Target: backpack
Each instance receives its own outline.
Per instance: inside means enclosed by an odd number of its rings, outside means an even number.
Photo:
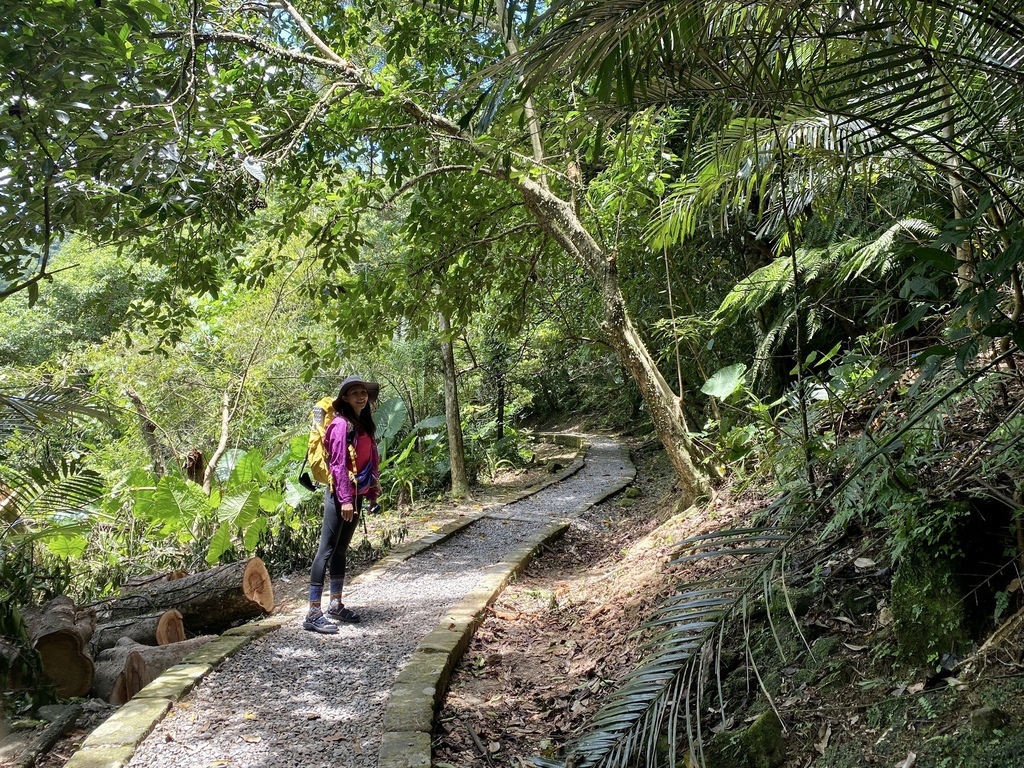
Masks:
[[[332,397],[325,397],[316,403],[310,414],[310,429],[306,455],[299,473],[299,483],[310,490],[316,490],[319,485],[331,485],[331,477],[329,469],[327,452],[324,440],[326,429],[335,416]]]

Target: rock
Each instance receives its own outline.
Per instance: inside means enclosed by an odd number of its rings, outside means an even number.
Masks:
[[[768,710],[758,717],[738,739],[743,757],[750,768],[778,768],[783,765],[786,759],[786,746],[782,725],[774,711]]]
[[[937,558],[923,546],[920,551],[906,554],[899,564],[893,579],[891,607],[894,618],[893,627],[902,658],[913,663],[927,663],[930,659],[948,652],[962,651],[971,645],[964,605],[964,596],[956,581],[955,564],[947,558]]]
[[[545,465],[545,470],[549,473],[556,473],[565,468],[566,465],[562,462],[553,459],[548,461]]]
[[[638,488],[634,486],[629,486],[624,489],[623,495],[628,498],[639,498],[643,496],[643,492]]]
[[[994,731],[1002,728],[1009,723],[1009,716],[1003,710],[993,707],[983,707],[970,712],[970,718],[971,728],[980,735],[987,736]]]
[[[858,617],[874,609],[876,605],[876,600],[871,594],[857,587],[850,587],[843,592],[839,602],[849,617]]]

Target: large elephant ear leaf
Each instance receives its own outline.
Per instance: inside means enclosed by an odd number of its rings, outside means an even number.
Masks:
[[[378,439],[389,441],[395,437],[403,427],[407,419],[407,409],[405,401],[400,397],[393,397],[384,402],[377,410],[374,417],[378,427]]]
[[[744,382],[745,364],[739,363],[721,369],[710,377],[701,388],[701,392],[709,396],[725,400],[740,390]]]

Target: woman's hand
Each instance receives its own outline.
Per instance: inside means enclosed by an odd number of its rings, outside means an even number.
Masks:
[[[341,516],[344,521],[348,522],[352,520],[354,516],[354,508],[353,504],[347,503],[349,504],[343,504],[341,508]]]

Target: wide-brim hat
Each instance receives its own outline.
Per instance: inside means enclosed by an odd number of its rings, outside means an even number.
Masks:
[[[377,401],[380,390],[380,383],[373,381],[368,381],[363,379],[357,375],[353,375],[344,379],[340,387],[339,394],[339,398],[347,393],[347,391],[357,385],[362,385],[366,388],[368,395],[370,401]]]

